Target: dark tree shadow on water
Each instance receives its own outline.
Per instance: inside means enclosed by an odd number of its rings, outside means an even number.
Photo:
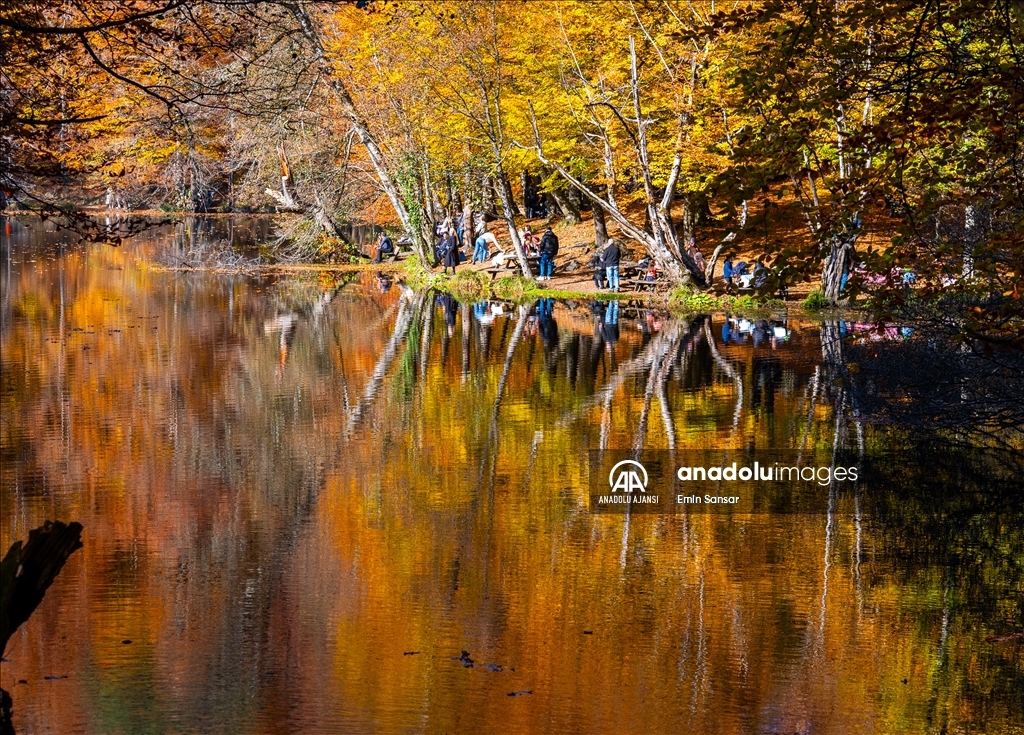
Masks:
[[[30,531],[28,542],[18,541],[12,544],[0,565],[0,655],[5,651],[8,640],[21,625],[26,622],[42,601],[46,591],[57,576],[72,553],[83,546],[80,539],[83,525],[76,523],[49,522]],[[0,735],[13,735],[14,731],[11,717],[13,706],[10,694],[0,688]]]

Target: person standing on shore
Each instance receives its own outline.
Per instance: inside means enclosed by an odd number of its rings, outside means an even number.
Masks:
[[[610,290],[614,292],[620,291],[619,267],[620,263],[621,253],[617,240],[612,239],[602,254],[602,259],[605,269],[607,282]]]
[[[443,237],[442,244],[444,273],[447,274],[447,270],[450,266],[454,275],[461,256],[456,235],[449,230]]]
[[[733,277],[734,273],[733,260],[733,256],[729,253],[724,260],[722,276],[726,284],[727,290],[731,290],[733,286]]]
[[[554,259],[557,255],[559,247],[559,242],[557,237],[553,232],[549,225],[542,236],[539,248],[540,256],[539,275],[538,280],[549,280],[554,271]]]

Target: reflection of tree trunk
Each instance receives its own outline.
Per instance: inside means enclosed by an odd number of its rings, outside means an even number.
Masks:
[[[478,485],[482,483],[488,462],[490,463],[491,488],[493,491],[493,477],[496,466],[499,446],[499,441],[498,419],[504,392],[512,365],[514,356],[525,328],[530,308],[525,306],[519,306],[519,314],[515,328],[509,342],[501,376],[498,383],[488,435],[487,451],[481,465]]]
[[[672,327],[664,329],[651,339],[639,355],[619,365],[612,376],[592,395],[575,410],[563,414],[559,423],[563,425],[574,417],[598,404],[605,404],[615,392],[630,376],[641,370],[648,370],[651,365],[660,361],[678,338],[679,330],[679,325],[675,323]]]
[[[803,454],[814,417],[815,408],[821,383],[821,365],[816,366],[811,386],[811,396],[806,415],[804,428],[799,446],[799,456],[798,461],[802,461]]]
[[[358,426],[367,410],[379,394],[381,385],[389,369],[397,354],[399,347],[405,339],[414,321],[423,311],[426,295],[422,294],[417,295],[413,290],[403,287],[402,299],[392,336],[382,352],[360,399],[349,412],[349,420],[345,436],[349,436]]]
[[[659,400],[663,396],[668,373],[678,354],[680,344],[679,325],[675,324],[672,331],[675,333],[660,360],[652,361],[645,389],[644,403],[642,408],[634,442],[634,454],[638,458],[643,448],[652,400],[655,394],[659,394]],[[662,416],[665,421],[665,427],[669,440],[670,448],[674,448],[674,430],[670,412],[667,412],[667,403],[662,401]]]
[[[516,325],[508,346],[502,374],[499,380],[492,418],[492,424],[496,431],[496,422],[508,376],[511,370],[513,358],[526,324],[530,309],[525,306],[520,306]]]
[[[734,409],[733,422],[733,432],[737,429],[742,409],[744,397],[744,391],[742,378],[732,365],[719,352],[715,343],[710,318],[704,323],[704,334],[713,358],[721,370],[733,381],[736,386],[737,401]]]
[[[420,334],[421,334],[418,378],[424,387],[426,386],[426,375],[431,345],[432,335],[432,330],[434,319],[434,307],[422,309],[421,326]]]
[[[831,382],[843,376],[845,372],[845,363],[843,355],[843,345],[838,321],[830,320],[822,323],[820,337],[823,360]]]
[[[468,302],[461,304],[462,344],[462,371],[461,375],[463,385],[469,376],[470,366],[471,319],[470,306]]]

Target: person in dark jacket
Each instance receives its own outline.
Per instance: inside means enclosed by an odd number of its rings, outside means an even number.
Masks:
[[[602,256],[602,260],[606,271],[606,277],[611,291],[616,292],[620,290],[619,267],[621,256],[621,251],[617,240],[611,239]]]
[[[394,244],[390,237],[384,233],[380,233],[378,240],[378,248],[375,256],[373,260],[374,263],[381,263],[384,257],[388,257],[394,255]]]
[[[549,225],[545,230],[540,242],[539,248],[540,256],[540,274],[537,280],[549,280],[554,271],[554,259],[557,255],[559,247],[559,241]]]
[[[450,266],[454,275],[456,268],[460,261],[461,255],[456,235],[450,232],[444,238],[442,243],[444,274]]]
[[[733,274],[734,272],[732,254],[726,256],[723,266],[722,276],[726,283],[728,289],[733,288]]]
[[[605,270],[602,253],[595,250],[588,265],[593,271],[593,277],[595,286],[598,290],[607,288],[607,283]]]
[[[764,286],[769,275],[769,271],[759,258],[755,264],[753,274],[753,286],[756,288],[760,288]]]

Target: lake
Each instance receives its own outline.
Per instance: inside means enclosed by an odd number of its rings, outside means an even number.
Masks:
[[[915,337],[911,331],[776,315],[675,317],[633,305],[598,302],[464,303],[368,273],[172,270],[199,261],[205,243],[233,241],[253,250],[268,237],[266,220],[167,223],[126,238],[120,247],[81,243],[53,223],[6,219],[2,255],[2,417],[0,421],[0,544],[3,550],[47,519],[82,522],[84,547],[73,555],[38,610],[9,643],[0,682],[13,696],[16,729],[25,733],[509,732],[738,733],[1024,732],[1024,644],[990,639],[1024,629],[1024,529],[1019,480],[974,452],[937,449],[921,431],[861,421],[855,391],[835,374],[847,343],[890,345]],[[602,472],[608,459],[636,457],[649,466],[774,458],[827,467],[846,461],[862,468],[857,481],[804,484],[809,504],[772,497],[755,508],[679,508],[666,493],[658,513],[599,507],[591,495],[610,491]]]

